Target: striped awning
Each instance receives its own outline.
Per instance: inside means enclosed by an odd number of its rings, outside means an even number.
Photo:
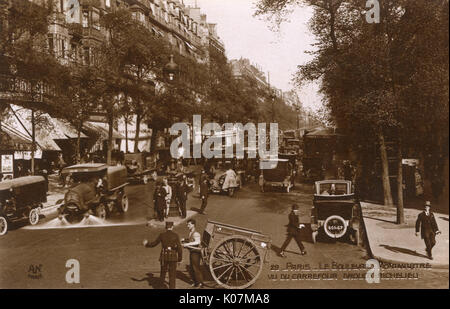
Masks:
[[[101,137],[102,140],[108,140],[108,135],[109,128],[108,130],[108,125],[103,123],[97,122],[85,122],[83,126],[83,128],[87,131],[91,132],[96,135]],[[125,136],[124,136],[115,130],[113,128],[113,139],[125,139]]]
[[[31,139],[25,136],[18,131],[6,124],[2,123],[0,133],[0,148],[4,150],[23,151],[31,151],[32,147],[32,143]]]

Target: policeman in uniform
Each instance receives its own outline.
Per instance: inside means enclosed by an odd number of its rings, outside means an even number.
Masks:
[[[421,237],[424,241],[426,246],[426,252],[429,259],[433,261],[432,253],[432,249],[436,243],[435,236],[441,233],[438,228],[436,220],[433,213],[430,211],[431,205],[430,201],[426,201],[425,208],[423,212],[419,214],[417,219],[415,229],[416,227],[416,236],[420,235],[419,234],[419,229],[421,232]]]
[[[201,214],[206,214],[205,211],[205,210],[207,206],[208,193],[209,189],[209,180],[205,170],[202,170],[200,178],[200,196],[202,200],[202,203],[200,211]]]
[[[174,226],[173,222],[168,221],[166,224],[166,231],[160,234],[156,240],[150,243],[149,243],[147,239],[143,240],[143,245],[147,248],[151,248],[157,246],[160,242],[162,246],[160,257],[161,268],[160,275],[160,281],[165,282],[166,273],[169,272],[169,289],[176,289],[176,276],[177,262],[182,262],[182,246],[178,234],[172,231]]]

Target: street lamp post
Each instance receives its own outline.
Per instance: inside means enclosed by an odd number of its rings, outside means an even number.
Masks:
[[[174,62],[174,56],[175,55],[171,54],[169,63],[166,64],[163,71],[164,77],[169,86],[169,90],[171,87],[170,85],[173,85],[177,80],[179,73],[178,65]]]
[[[297,130],[300,130],[300,110],[301,110],[299,105],[296,105],[297,122]]]
[[[164,68],[164,73],[166,80],[170,83],[174,83],[176,80],[177,76],[179,72],[178,66],[174,61],[174,54],[170,55],[170,59],[169,63],[166,64]]]

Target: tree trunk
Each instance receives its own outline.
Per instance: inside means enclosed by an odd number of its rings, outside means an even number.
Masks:
[[[126,143],[125,148],[127,154],[129,152],[128,147],[128,116],[127,114],[124,118],[125,122],[125,137]]]
[[[150,128],[152,129],[151,142],[150,149],[150,153],[153,154],[156,152],[156,147],[157,137],[158,129],[154,128]]]
[[[112,157],[113,139],[113,119],[114,118],[110,117],[108,119],[108,134],[107,153],[107,164],[110,165],[111,165],[112,161]]]
[[[140,127],[141,120],[142,118],[140,114],[136,114],[136,123],[135,130],[134,147],[134,153],[138,153],[139,151],[138,145],[139,145]]]
[[[35,133],[35,117],[34,110],[31,110],[31,115],[32,133],[32,141],[31,160],[31,174],[34,175],[35,175],[35,152],[36,148]]]
[[[378,135],[380,146],[380,153],[382,169],[382,180],[384,196],[384,205],[387,206],[393,206],[393,202],[390,183],[389,176],[389,170],[387,153],[385,141],[384,136],[382,132],[379,132]]]
[[[397,193],[398,197],[397,210],[397,224],[404,224],[404,211],[403,190],[403,180],[402,159],[402,145],[401,138],[399,138],[398,145],[398,154],[397,161],[398,166],[397,179]]]
[[[80,147],[81,147],[80,143],[81,135],[81,131],[82,123],[79,123],[78,127],[77,128],[77,136],[76,153],[76,158],[78,165],[81,161],[81,151]]]

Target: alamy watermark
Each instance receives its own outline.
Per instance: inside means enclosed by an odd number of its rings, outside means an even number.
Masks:
[[[366,3],[366,8],[369,10],[363,11],[363,14],[365,14],[367,24],[368,23],[380,23],[380,4],[378,0],[367,0]]]
[[[192,128],[193,134],[190,134],[190,126],[186,123],[174,123],[170,129],[170,135],[179,135],[172,143],[170,147],[170,151],[173,158],[192,158],[199,159],[203,157],[207,159],[214,158],[234,158],[243,159],[245,156],[245,147],[247,151],[247,158],[256,158],[257,154],[265,160],[260,160],[260,169],[270,169],[275,168],[278,157],[278,123],[270,123],[269,135],[267,132],[267,123],[258,123],[258,125],[251,123],[244,125],[240,123],[228,123],[224,124],[225,131],[218,123],[207,123],[202,126],[201,115],[194,115],[193,118]],[[193,137],[192,146],[192,154],[191,151],[191,136]],[[202,136],[207,136],[203,142]],[[247,132],[247,139],[245,133],[245,132]]]

